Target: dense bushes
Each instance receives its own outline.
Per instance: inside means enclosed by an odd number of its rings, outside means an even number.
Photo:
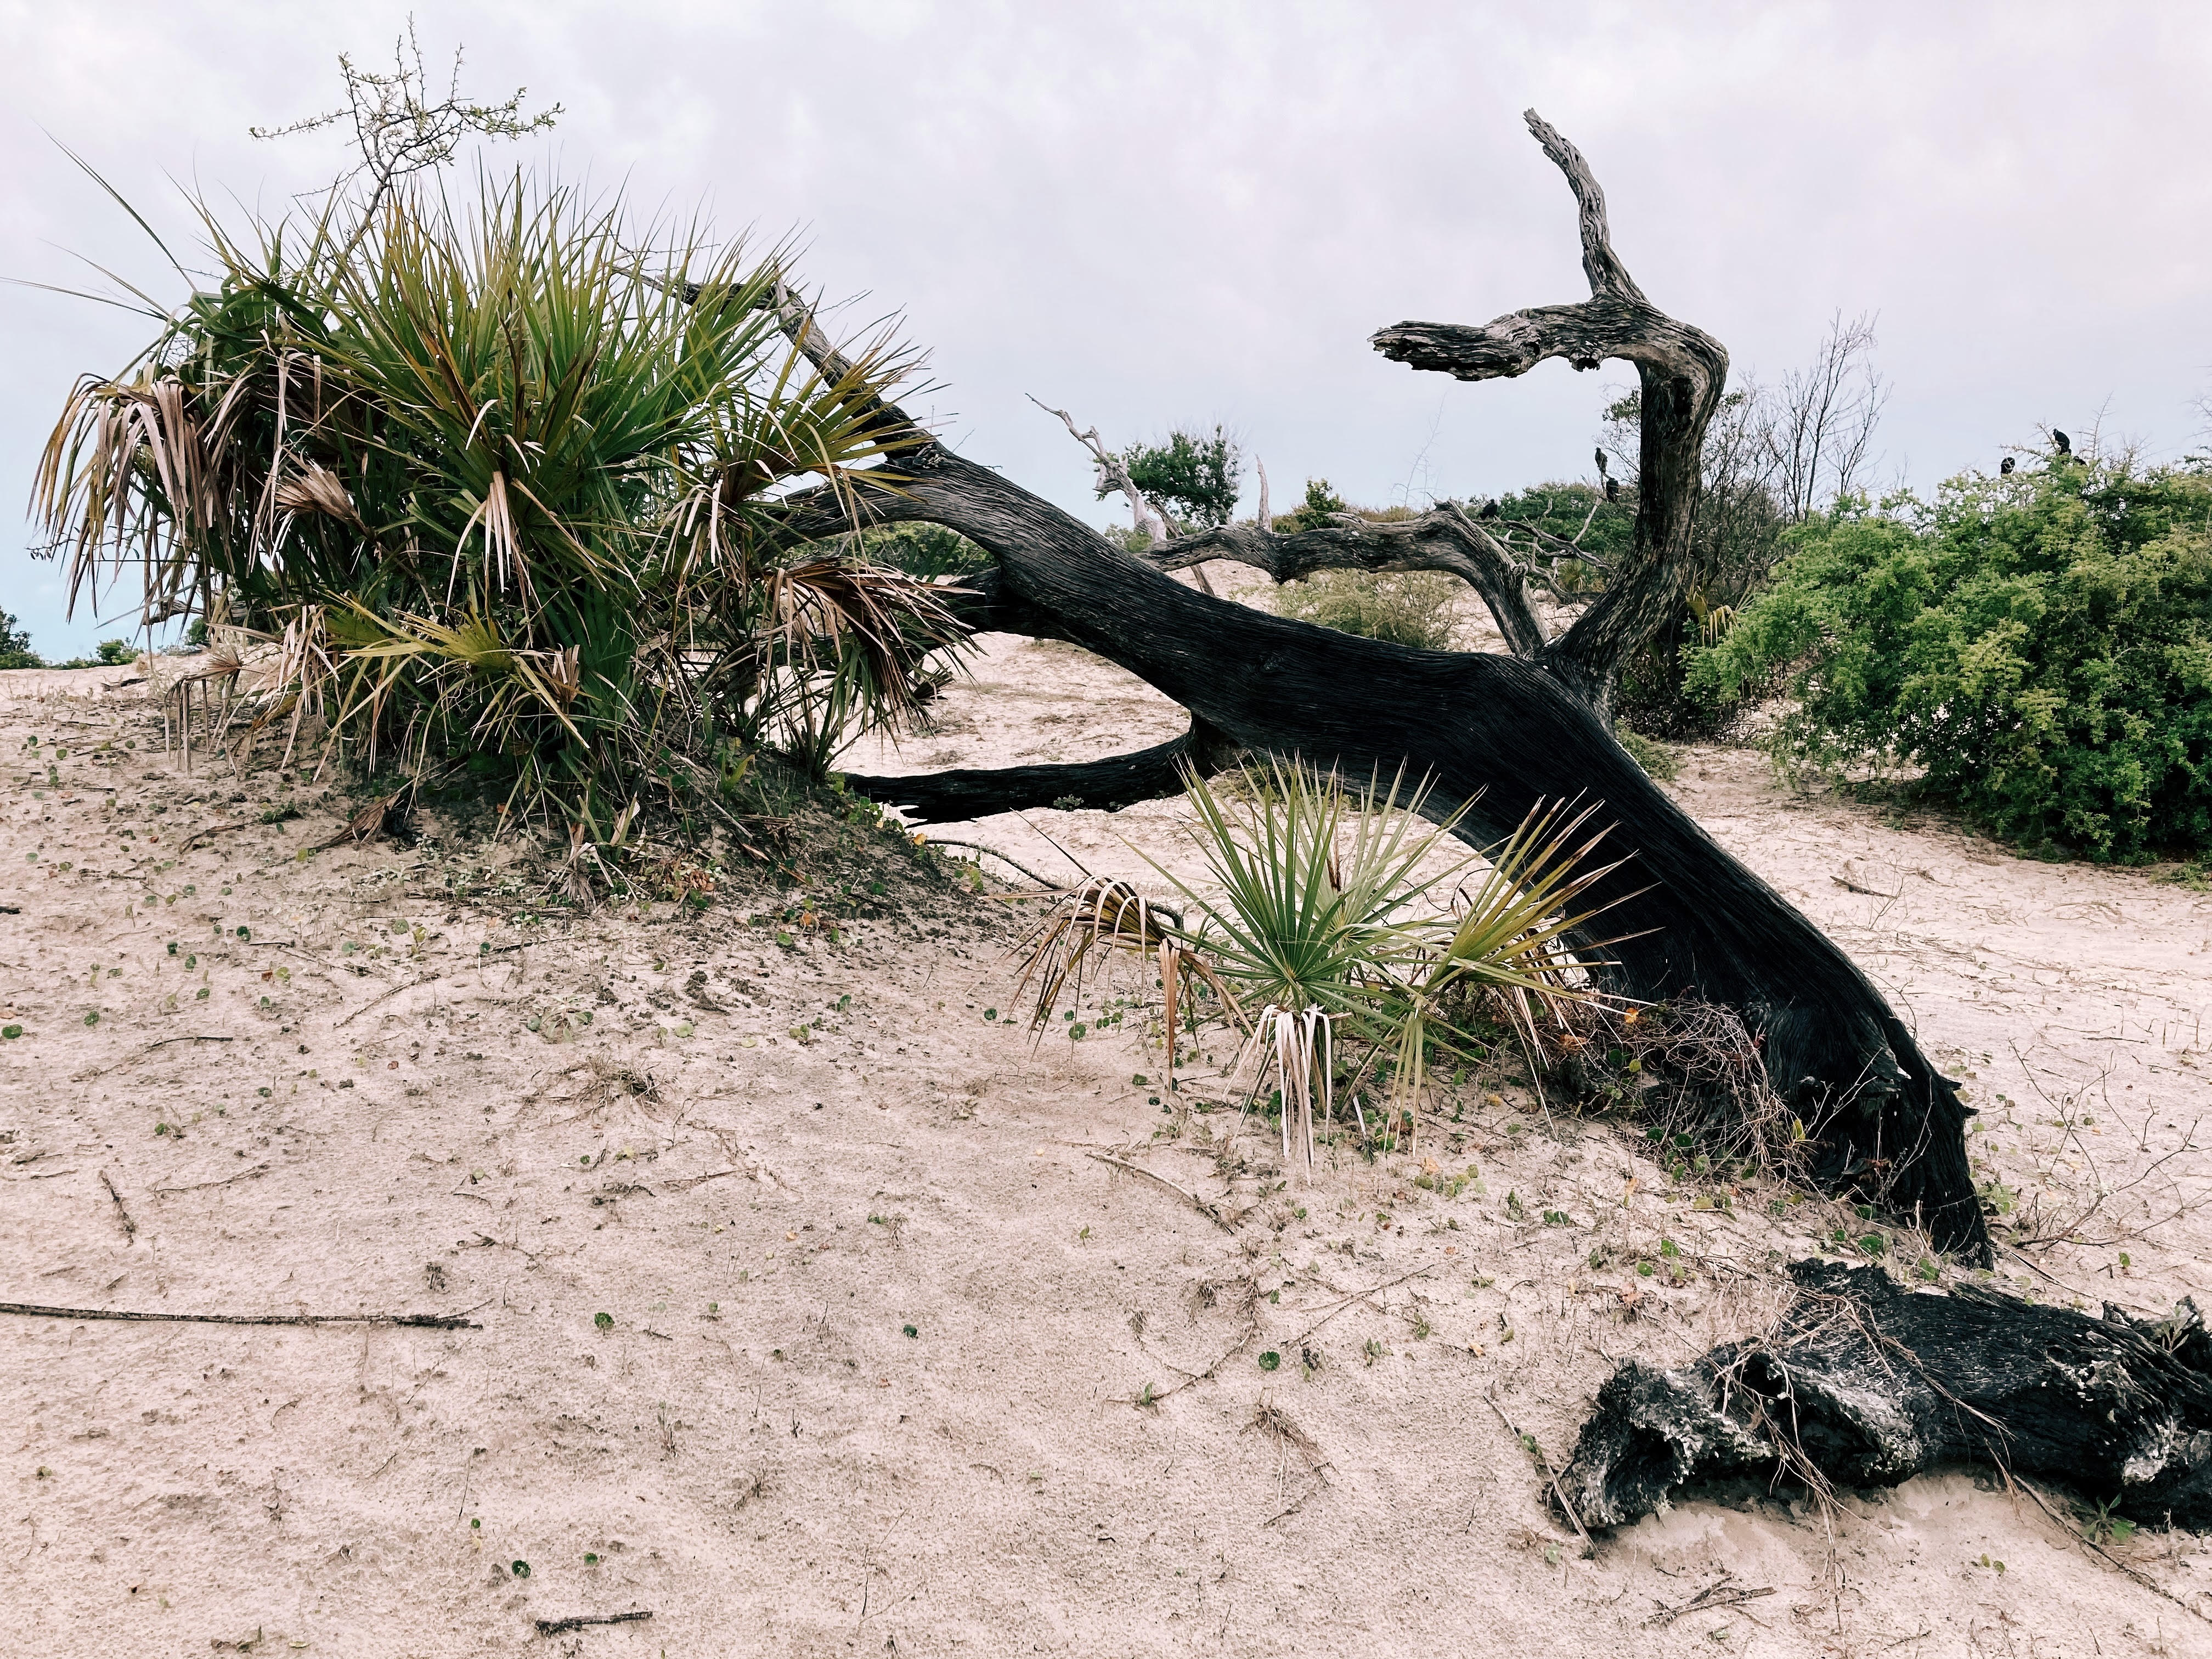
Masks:
[[[365,208],[342,196],[313,226],[253,224],[236,240],[208,218],[216,271],[123,378],[87,378],[72,394],[42,461],[37,505],[76,595],[122,578],[143,584],[146,612],[219,620],[276,646],[277,682],[263,718],[326,714],[328,729],[368,763],[424,775],[459,766],[509,787],[512,807],[586,826],[641,793],[676,802],[714,791],[759,747],[820,775],[852,728],[906,711],[921,660],[957,633],[928,586],[823,547],[791,547],[781,527],[781,493],[803,479],[836,480],[912,441],[884,426],[876,399],[904,365],[880,350],[826,375],[785,340],[773,304],[780,267],[677,244],[643,257],[619,207],[518,180],[461,202],[428,189],[397,188]]]
[[[0,611],[0,670],[42,667],[43,660],[31,647],[28,632],[18,627],[16,617]]]
[[[1693,653],[1691,688],[1707,698],[1731,698],[1775,678],[1796,704],[1772,740],[1785,763],[1826,770],[1867,763],[1923,768],[1925,789],[1949,799],[1996,833],[2027,847],[2126,861],[2212,848],[2212,477],[2194,469],[2149,471],[2062,462],[2048,471],[1954,479],[1931,504],[1901,496],[1878,514],[1850,505],[1796,528],[1772,586],[1744,607],[1725,640]]]
[[[924,523],[880,526],[860,532],[859,551],[864,561],[927,580],[969,578],[995,567],[995,558],[980,546],[950,528]]]

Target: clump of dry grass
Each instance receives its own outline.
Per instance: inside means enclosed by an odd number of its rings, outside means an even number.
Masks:
[[[1555,1018],[1523,1030],[1539,1085],[1579,1110],[1620,1111],[1642,1126],[1667,1163],[1750,1164],[1771,1177],[1800,1174],[1805,1142],[1802,1126],[1767,1079],[1759,1044],[1735,1009],[1692,999],[1635,1007],[1593,1000],[1563,1006]]]
[[[1273,610],[1279,616],[1361,636],[1422,649],[1449,649],[1455,629],[1454,608],[1463,586],[1452,577],[1435,573],[1331,570],[1284,585],[1273,597]]]

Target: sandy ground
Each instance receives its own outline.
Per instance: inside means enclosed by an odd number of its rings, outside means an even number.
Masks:
[[[12,1650],[45,1655],[1419,1654],[2212,1654],[2212,1558],[2191,1537],[2145,1532],[2100,1560],[2033,1498],[1960,1472],[1846,1498],[1833,1520],[1748,1492],[1696,1500],[1605,1541],[1593,1559],[1545,1515],[1534,1466],[1504,1420],[1562,1456],[1596,1387],[1627,1354],[1671,1363],[1765,1322],[1780,1278],[1839,1218],[1823,1203],[1700,1212],[1616,1127],[1547,1120],[1498,1079],[1473,1079],[1425,1150],[1480,1179],[1453,1199],[1414,1185],[1418,1160],[1353,1161],[1285,1187],[1274,1148],[1230,1112],[1164,1109],[1134,1020],[1032,1044],[1011,1025],[1005,920],[957,891],[828,933],[781,920],[799,896],[739,889],[700,913],[660,905],[563,914],[507,854],[433,817],[419,843],[301,854],[351,808],[307,779],[165,756],[154,708],[126,672],[0,676],[0,1298],[66,1307],[236,1314],[468,1313],[477,1328],[267,1328],[0,1316],[0,1605]],[[1986,1173],[2084,1240],[2006,1253],[2000,1282],[2046,1297],[2159,1310],[2206,1284],[2208,1157],[2185,1139],[2205,1105],[2212,896],[2141,873],[2028,863],[1936,821],[1778,787],[1753,754],[1686,750],[1684,804],[1839,938],[1970,1085]],[[860,769],[1094,757],[1170,734],[1177,712],[1127,675],[1066,648],[998,641],[924,733]],[[1154,882],[1137,849],[1186,870],[1175,804],[947,828],[1055,875],[1062,856]],[[641,1611],[651,1619],[540,1636],[532,1621]]]

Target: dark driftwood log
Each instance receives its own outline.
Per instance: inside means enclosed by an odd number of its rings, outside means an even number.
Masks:
[[[1531,112],[1529,126],[1567,176],[1580,205],[1589,302],[1516,313],[1475,330],[1407,323],[1377,337],[1391,356],[1469,378],[1517,374],[1547,356],[1634,360],[1644,380],[1644,464],[1634,550],[1606,592],[1558,640],[1545,642],[1521,584],[1488,537],[1460,515],[1433,514],[1418,528],[1427,549],[1462,557],[1522,655],[1420,652],[1292,622],[1195,592],[1008,479],[921,436],[896,405],[879,401],[881,418],[910,444],[879,489],[862,479],[787,505],[793,537],[814,538],[870,523],[931,521],[958,531],[995,556],[999,568],[960,605],[970,625],[1068,639],[1119,664],[1188,708],[1222,744],[1339,766],[1351,775],[1425,775],[1439,812],[1471,802],[1459,833],[1478,847],[1502,840],[1542,799],[1596,800],[1632,860],[1594,889],[1607,933],[1640,935],[1608,947],[1601,982],[1638,999],[1692,995],[1735,1008],[1758,1038],[1770,1080],[1808,1127],[1813,1176],[1832,1190],[1856,1190],[1925,1226],[1941,1248],[1984,1261],[1990,1243],[1963,1146],[1964,1106],[1863,974],[1802,915],[1705,836],[1618,745],[1603,715],[1615,663],[1681,596],[1702,432],[1723,384],[1727,358],[1715,342],[1656,312],[1621,269],[1606,236],[1602,198],[1581,155]],[[1173,787],[1158,753],[1111,762],[954,775],[943,795],[1002,810],[1091,793],[1110,775],[1126,795],[1141,776]],[[848,369],[805,306],[780,289],[776,300],[787,330],[833,380]],[[927,777],[866,781],[888,800],[921,801],[940,784]],[[1270,538],[1294,557],[1337,532]],[[1352,547],[1388,538],[1347,526],[1340,541]]]
[[[1852,1486],[1889,1485],[1943,1465],[1980,1464],[2062,1485],[2145,1524],[2212,1527],[2212,1341],[2192,1301],[2163,1322],[2134,1318],[2107,1303],[2100,1319],[1966,1285],[1945,1294],[1904,1292],[1880,1270],[1801,1262],[1790,1269],[1802,1291],[1773,1334],[1759,1341],[1720,1346],[1691,1365],[1664,1371],[1630,1360],[1604,1385],[1559,1485],[1585,1527],[1620,1527],[1665,1507],[1686,1486],[1738,1476]]]
[[[1189,732],[1146,750],[1097,762],[995,769],[955,769],[903,777],[846,775],[848,787],[878,802],[897,806],[921,823],[964,820],[1045,804],[1110,811],[1178,793],[1189,772],[1208,776],[1232,763],[1242,750],[1194,719]]]

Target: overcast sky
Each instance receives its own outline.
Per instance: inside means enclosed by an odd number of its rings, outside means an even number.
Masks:
[[[1832,313],[1878,312],[1881,368],[1896,388],[1880,438],[1883,475],[1926,486],[2054,426],[2140,438],[2154,458],[2179,456],[2202,428],[2191,401],[2212,386],[2206,258],[2212,247],[2212,7],[2058,4],[1622,5],[1064,3],[424,3],[412,7],[428,54],[468,47],[465,87],[490,100],[521,85],[567,107],[553,135],[492,154],[624,190],[641,210],[708,209],[722,228],[804,237],[804,270],[858,323],[897,311],[942,385],[931,402],[963,451],[1102,523],[1082,453],[1024,394],[1069,408],[1116,441],[1218,420],[1267,463],[1280,504],[1316,476],[1360,503],[1484,493],[1586,470],[1606,387],[1632,380],[1625,364],[1583,375],[1554,362],[1517,381],[1469,386],[1382,361],[1365,337],[1402,318],[1478,322],[1523,305],[1583,298],[1571,198],[1519,119],[1533,105],[1584,150],[1608,195],[1616,247],[1654,301],[1721,338],[1736,369],[1770,378],[1809,356]],[[0,276],[69,284],[99,280],[71,256],[91,258],[173,301],[185,289],[138,231],[55,146],[76,149],[184,252],[193,241],[184,188],[276,210],[342,161],[336,135],[256,143],[245,128],[308,115],[337,100],[337,54],[386,61],[409,6],[0,0]],[[0,522],[15,526],[41,441],[76,374],[118,369],[149,334],[143,319],[30,289],[0,289]],[[0,556],[0,599],[51,657],[123,630],[64,618],[58,568],[27,557],[28,523]]]

